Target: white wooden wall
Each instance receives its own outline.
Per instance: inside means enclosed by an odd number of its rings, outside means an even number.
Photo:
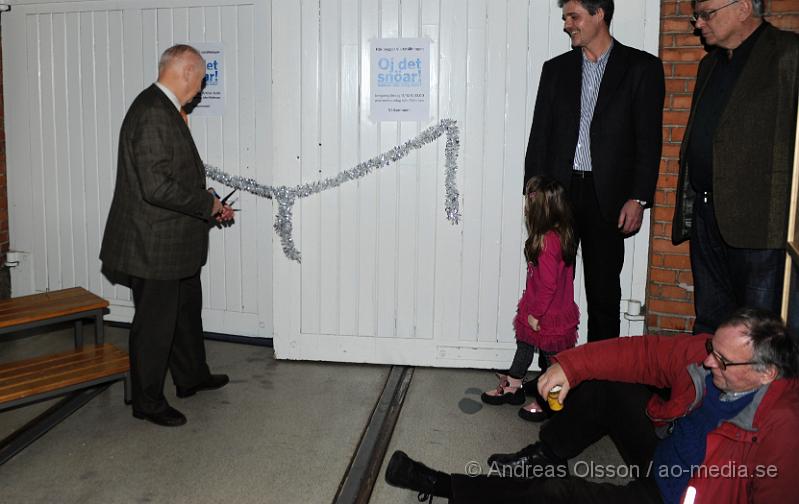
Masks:
[[[562,31],[561,12],[554,0],[307,0],[273,3],[274,183],[290,185],[326,177],[415,136],[422,128],[442,118],[456,119],[462,131],[458,181],[462,196],[463,224],[454,227],[445,220],[443,205],[443,140],[364,180],[299,202],[295,211],[298,245],[303,253],[303,264],[288,263],[275,252],[275,348],[279,357],[327,360],[409,363],[422,365],[500,367],[508,364],[515,345],[511,322],[524,282],[522,207],[523,161],[542,62],[568,49],[568,39]],[[429,37],[431,41],[432,115],[429,122],[374,123],[369,120],[369,40],[382,37]],[[625,43],[657,53],[659,5],[656,0],[620,2],[613,32]],[[637,238],[629,240],[622,296],[643,300],[649,231],[646,225]],[[643,331],[643,322],[624,320],[623,333]]]
[[[11,249],[26,253],[20,266],[12,270],[12,292],[16,295],[81,285],[111,301],[111,320],[130,321],[133,310],[128,288],[111,285],[100,272],[99,249],[115,182],[118,133],[125,112],[137,94],[156,79],[158,58],[163,50],[177,42],[223,42],[225,52],[225,117],[192,118],[191,128],[203,159],[232,173],[263,179],[271,178],[270,64],[269,3],[243,0],[172,0],[167,2],[150,0],[37,2],[13,1],[11,12],[2,15]],[[253,336],[272,336],[271,246],[271,203],[244,194],[240,200],[240,221],[231,228],[212,231],[208,265],[203,272],[205,330]]]
[[[239,222],[232,229],[212,231],[211,260],[204,272],[205,320],[207,330],[256,336],[274,336],[278,358],[452,366],[501,367],[508,364],[514,349],[511,322],[524,281],[522,207],[523,162],[541,64],[569,48],[555,0],[155,0],[102,2],[17,0],[3,23],[11,246],[24,253],[25,265],[11,281],[37,291],[81,284],[112,300],[116,317],[129,320],[131,307],[127,290],[113,287],[100,276],[97,254],[114,181],[117,133],[126,108],[138,92],[154,79],[158,52],[176,41],[224,41],[225,47],[226,117],[193,119],[191,126],[205,161],[270,184],[291,185],[327,177],[401,143],[442,117],[456,119],[462,131],[458,178],[464,219],[457,227],[446,222],[443,207],[443,140],[421,149],[394,166],[295,205],[295,240],[304,257],[301,265],[287,260],[272,234],[272,202],[243,195]],[[430,37],[432,112],[429,122],[376,123],[369,121],[369,40],[381,37]],[[612,31],[622,42],[657,53],[659,13],[658,0],[619,1]],[[622,297],[643,300],[649,231],[647,226],[627,243]],[[622,333],[641,333],[643,322],[624,320]]]

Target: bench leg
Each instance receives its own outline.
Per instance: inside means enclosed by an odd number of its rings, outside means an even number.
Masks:
[[[103,310],[97,310],[95,318],[95,341],[96,345],[100,345],[104,344],[104,319]]]
[[[83,335],[82,318],[74,321],[74,332],[75,348],[83,348]]]
[[[94,397],[108,388],[110,384],[103,384],[85,390],[73,392],[4,439],[0,440],[0,466],[6,462],[70,415],[79,409]]]

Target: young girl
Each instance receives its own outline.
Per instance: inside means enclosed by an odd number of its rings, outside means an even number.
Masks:
[[[558,352],[574,346],[576,342],[579,312],[574,300],[574,266],[577,248],[577,242],[573,228],[571,211],[563,186],[549,177],[540,176],[531,178],[526,185],[525,218],[528,235],[524,248],[527,265],[527,276],[526,287],[518,304],[517,313],[513,323],[516,333],[517,347],[513,361],[507,374],[497,374],[500,382],[497,388],[482,394],[481,398],[486,404],[497,405],[507,403],[518,405],[525,403],[525,395],[522,380],[531,364],[537,349],[539,353],[538,363],[543,373],[551,363],[551,357]],[[535,399],[519,410],[519,416],[529,421],[542,421],[547,418],[547,413]]]

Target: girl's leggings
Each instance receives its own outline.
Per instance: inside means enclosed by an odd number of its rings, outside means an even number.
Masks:
[[[548,352],[538,349],[532,345],[521,341],[517,341],[517,347],[512,364],[508,372],[508,376],[518,379],[523,378],[532,363],[535,353],[539,353],[538,363],[543,373],[551,364],[551,358],[558,352]]]

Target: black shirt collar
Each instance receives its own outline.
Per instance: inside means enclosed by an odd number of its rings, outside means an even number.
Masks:
[[[769,23],[767,21],[763,21],[756,30],[751,33],[739,46],[732,50],[732,58],[728,58],[728,52],[726,49],[722,49],[718,52],[718,56],[721,61],[728,62],[740,60],[741,61],[746,61],[755,44]]]

